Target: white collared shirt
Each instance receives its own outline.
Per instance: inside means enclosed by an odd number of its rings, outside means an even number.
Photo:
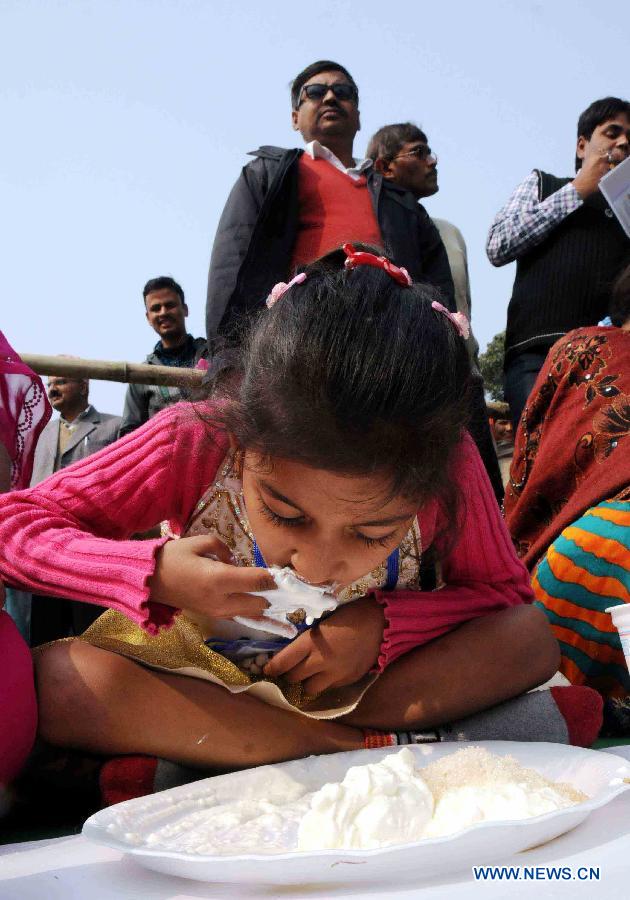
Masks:
[[[305,151],[313,159],[324,159],[336,168],[346,174],[354,180],[359,180],[367,169],[372,166],[372,161],[369,157],[361,160],[353,160],[354,165],[351,167],[346,167],[333,152],[319,142],[315,140],[305,145]]]

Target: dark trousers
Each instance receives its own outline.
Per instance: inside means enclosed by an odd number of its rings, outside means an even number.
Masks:
[[[471,409],[468,429],[476,444],[499,505],[503,501],[504,490],[498,461],[490,429],[486,405],[483,382],[480,376],[472,379],[471,390]]]
[[[31,608],[30,643],[32,647],[58,639],[80,635],[84,631],[105,611],[103,607],[78,601],[73,601],[56,597],[33,595]]]
[[[505,367],[504,374],[504,390],[505,398],[509,405],[513,428],[516,433],[521,416],[538,375],[544,364],[547,354],[543,352],[525,352],[510,358]]]

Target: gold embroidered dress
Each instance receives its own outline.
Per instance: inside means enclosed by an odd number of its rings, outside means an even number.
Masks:
[[[116,610],[107,610],[80,638],[95,646],[121,654],[154,669],[204,679],[224,687],[232,693],[246,692],[270,704],[295,710],[315,718],[335,718],[352,710],[378,675],[370,672],[355,684],[330,689],[315,696],[307,695],[300,684],[290,684],[282,679],[274,680],[246,672],[230,659],[205,643],[227,627],[223,620],[203,620],[183,612],[175,617],[173,625],[153,637]],[[218,471],[218,476],[199,501],[182,535],[173,534],[169,524],[166,530],[173,538],[210,534],[215,535],[228,546],[238,566],[254,566],[254,540],[244,506],[240,473],[241,461],[240,454],[229,451]],[[400,545],[397,589],[420,590],[421,537],[417,517]],[[387,582],[387,567],[385,561],[371,572],[347,586],[336,595],[338,606],[364,596],[374,589],[383,589]],[[236,626],[230,621],[232,633]]]

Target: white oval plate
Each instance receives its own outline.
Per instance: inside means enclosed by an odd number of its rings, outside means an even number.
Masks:
[[[96,813],[84,824],[83,833],[88,839],[128,854],[144,866],[160,872],[203,881],[266,885],[325,884],[365,881],[380,882],[396,876],[396,881],[422,881],[477,865],[491,863],[546,842],[576,827],[590,814],[630,787],[623,779],[630,778],[630,763],[616,755],[558,744],[482,741],[472,744],[453,742],[411,746],[421,766],[468,746],[480,746],[497,755],[512,755],[521,765],[535,769],[550,780],[568,782],[592,798],[583,804],[525,820],[483,822],[451,836],[373,850],[327,850],[307,853],[289,850],[277,854],[199,855],[168,849],[168,840],[160,849],[144,845],[146,836],[159,827],[170,824],[199,807],[199,800],[210,793],[220,802],[230,801],[246,792],[249,797],[265,798],[265,782],[273,768],[315,791],[328,781],[341,781],[350,766],[376,762],[397,749],[362,750],[315,757],[218,776],[119,804]]]

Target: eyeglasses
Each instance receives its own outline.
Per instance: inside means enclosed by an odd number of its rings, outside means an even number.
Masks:
[[[333,84],[317,83],[313,83],[303,86],[298,104],[299,108],[305,97],[313,101],[322,101],[330,90],[336,99],[342,101],[356,101],[358,98],[357,90],[352,84],[342,82]]]
[[[414,156],[423,161],[431,158],[436,164],[438,160],[437,156],[428,145],[420,145],[402,154],[392,157],[392,159],[397,159],[407,157],[412,157]]]

